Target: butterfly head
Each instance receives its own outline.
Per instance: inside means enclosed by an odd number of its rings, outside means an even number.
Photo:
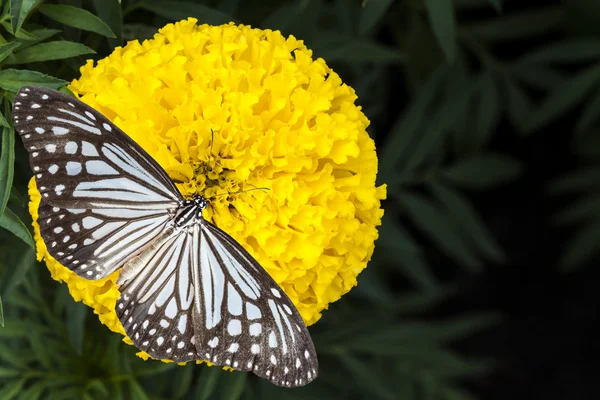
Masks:
[[[200,209],[200,211],[203,210],[208,207],[208,201],[204,196],[200,195],[196,195],[192,201],[196,207]]]

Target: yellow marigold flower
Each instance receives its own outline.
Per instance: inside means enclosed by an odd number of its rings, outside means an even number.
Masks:
[[[68,87],[86,103],[103,113],[147,151],[167,172],[185,197],[203,194],[212,201],[204,215],[246,247],[289,296],[308,325],[315,323],[321,316],[321,312],[357,284],[356,279],[371,257],[383,213],[379,204],[386,194],[385,186],[376,187],[377,160],[374,144],[366,132],[369,121],[355,103],[356,95],[322,59],[315,60],[303,43],[292,36],[285,38],[279,31],[263,30],[232,24],[219,26],[197,25],[197,19],[189,19],[163,27],[151,40],[130,42],[95,65],[90,59],[81,69],[81,76]],[[111,330],[125,334],[114,310],[119,293],[116,283],[119,271],[98,282],[81,279],[50,256],[40,235],[37,211],[41,198],[32,179],[30,186],[30,211],[33,216],[38,259],[44,259],[54,279],[66,282],[74,299],[89,304]],[[235,194],[253,188],[270,189]]]

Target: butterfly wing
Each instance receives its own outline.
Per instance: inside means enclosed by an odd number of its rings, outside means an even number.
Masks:
[[[116,306],[116,312],[128,336],[133,342],[135,346],[156,358],[173,360],[179,362],[201,359],[195,348],[192,308],[194,299],[194,288],[192,276],[192,263],[193,235],[184,230],[175,231],[170,225],[144,253],[130,260],[125,266],[121,276],[130,275],[120,287],[121,295]],[[133,272],[126,272],[129,268]]]
[[[41,235],[47,245],[49,253],[61,263],[86,279],[101,279],[120,267],[124,261],[147,246],[162,230],[183,199],[166,173],[144,150],[100,113],[76,99],[51,89],[24,86],[16,94],[13,112],[15,127],[28,151],[37,186],[42,196],[39,212],[41,224]]]
[[[315,379],[318,372],[318,362],[314,346],[304,322],[292,302],[276,283],[245,249],[226,233],[205,220],[195,229],[193,263],[195,290],[194,326],[197,352],[204,358],[218,365],[226,365],[240,370],[251,371],[279,386],[292,387],[305,385]]]

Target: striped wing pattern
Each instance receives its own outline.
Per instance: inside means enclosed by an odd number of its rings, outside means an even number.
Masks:
[[[56,91],[43,88],[25,86],[16,94],[13,112],[15,127],[30,155],[30,161],[42,199],[39,209],[40,232],[50,254],[62,264],[86,279],[100,279],[119,269],[120,296],[116,305],[116,312],[127,334],[137,347],[154,357],[176,361],[208,360],[215,364],[252,372],[280,386],[292,387],[305,385],[316,378],[318,371],[316,352],[307,329],[293,303],[249,253],[226,233],[202,218],[201,210],[208,204],[202,196],[185,201],[167,174],[144,150],[101,114],[79,101]]]

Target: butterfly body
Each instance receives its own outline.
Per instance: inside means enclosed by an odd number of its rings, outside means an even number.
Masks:
[[[103,279],[119,269],[120,296],[115,309],[126,333],[136,346],[153,357],[177,361],[207,360],[215,364],[253,372],[281,387],[303,386],[316,378],[318,367],[315,349],[306,327],[294,304],[247,250],[226,233],[202,217],[202,211],[210,205],[202,194],[186,201],[163,169],[138,145],[100,113],[77,100],[55,91],[36,87],[24,87],[16,94],[13,112],[15,127],[30,155],[30,161],[42,199],[39,209],[40,232],[50,254],[63,265],[85,279]]]

